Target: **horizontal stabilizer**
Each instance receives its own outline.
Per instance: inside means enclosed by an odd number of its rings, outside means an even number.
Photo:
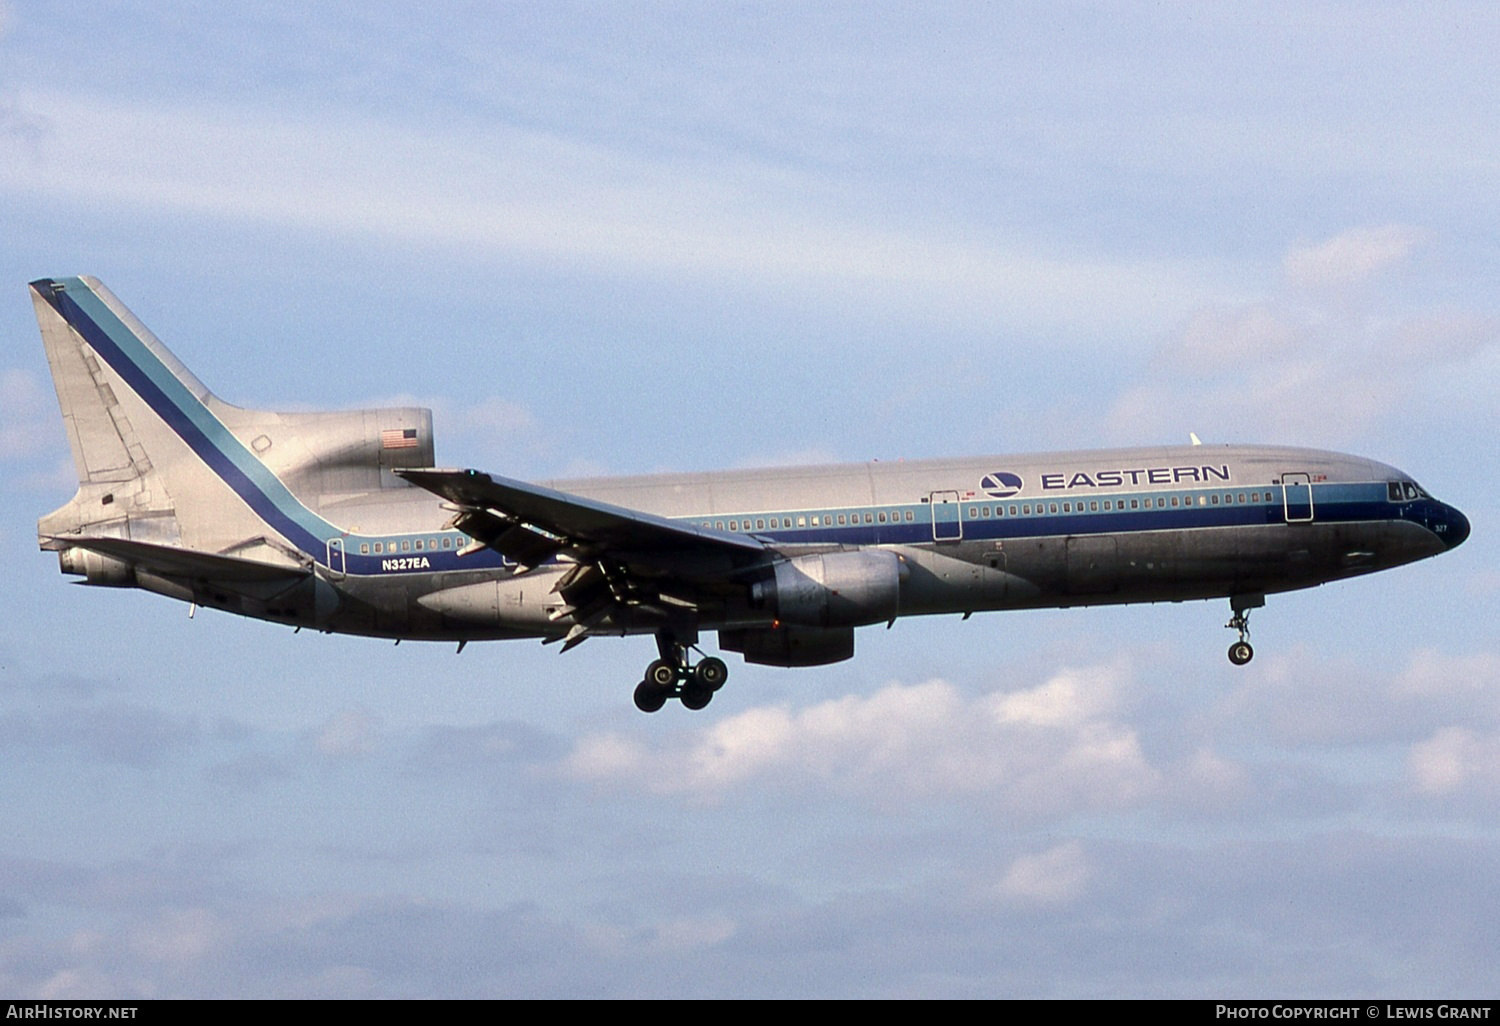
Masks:
[[[124,539],[63,536],[50,536],[43,539],[44,548],[60,550],[71,548],[81,548],[108,556],[160,576],[192,579],[205,578],[219,581],[252,582],[294,581],[306,578],[311,572],[310,568],[269,563],[232,556],[214,554]]]

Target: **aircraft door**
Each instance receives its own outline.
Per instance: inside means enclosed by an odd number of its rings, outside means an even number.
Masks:
[[[929,502],[932,518],[933,537],[935,541],[960,541],[963,536],[961,508],[958,491],[938,491],[930,493]]]
[[[327,563],[331,578],[342,578],[345,574],[345,561],[344,540],[340,538],[332,538],[327,541]]]
[[[1284,473],[1282,477],[1285,522],[1290,523],[1302,523],[1311,522],[1314,518],[1314,509],[1311,485],[1309,475],[1305,473]]]

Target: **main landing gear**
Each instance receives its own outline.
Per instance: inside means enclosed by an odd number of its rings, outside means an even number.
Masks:
[[[1250,662],[1254,654],[1253,648],[1248,641],[1249,629],[1249,610],[1265,605],[1264,595],[1250,595],[1246,596],[1231,596],[1232,619],[1226,624],[1226,628],[1238,630],[1239,639],[1228,648],[1228,658],[1235,666],[1243,666]]]
[[[707,706],[715,693],[727,680],[728,669],[724,661],[715,657],[703,657],[695,664],[689,665],[688,658],[691,647],[677,642],[673,637],[664,634],[656,636],[660,657],[648,666],[644,678],[635,689],[634,702],[641,711],[650,713],[659,711],[669,698],[677,697],[687,709],[699,710]]]

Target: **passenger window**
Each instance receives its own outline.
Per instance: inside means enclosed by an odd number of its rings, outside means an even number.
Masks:
[[[423,540],[417,538],[415,545],[416,551],[423,551]]]
[[[401,548],[403,552],[410,551],[411,547],[410,541],[404,540],[401,544]]]
[[[1058,511],[1058,507],[1057,503],[1051,503],[1049,509],[1049,513],[1056,514]]]
[[[1099,503],[1096,501],[1090,501],[1089,506],[1091,512],[1097,512],[1099,509]]]
[[[799,516],[797,519],[797,526],[800,527],[806,526],[806,520],[805,516]]]
[[[887,523],[887,515],[885,512],[881,512],[878,516],[878,521],[881,523]]]
[[[360,546],[360,554],[364,555],[369,554],[370,548],[369,543],[362,543]]]
[[[1009,507],[1009,515],[1013,516],[1017,515],[1017,508],[1014,504]]]

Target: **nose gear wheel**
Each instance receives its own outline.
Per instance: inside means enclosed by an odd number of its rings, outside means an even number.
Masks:
[[[1251,609],[1264,605],[1264,597],[1259,595],[1253,596],[1231,596],[1232,617],[1225,628],[1238,630],[1239,640],[1229,646],[1228,658],[1235,666],[1243,666],[1250,662],[1254,655],[1254,651],[1248,640],[1249,632],[1249,614]]]

